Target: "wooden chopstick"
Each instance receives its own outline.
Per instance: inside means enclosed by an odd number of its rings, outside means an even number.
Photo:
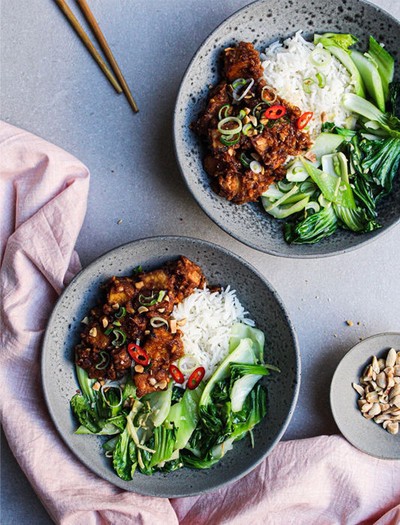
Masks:
[[[92,43],[90,39],[69,7],[64,0],[55,0],[55,1],[74,29],[92,56],[107,78],[113,86],[117,93],[122,93],[122,88],[120,84],[116,79],[113,74],[96,49]]]
[[[108,44],[104,35],[100,28],[98,23],[88,5],[86,0],[76,0],[80,8],[98,41],[100,46],[109,62],[114,73],[119,82],[126,97],[130,105],[135,112],[139,111],[138,107],[132,95],[128,85]]]

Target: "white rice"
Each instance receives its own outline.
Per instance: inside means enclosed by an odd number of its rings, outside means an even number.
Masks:
[[[315,47],[323,49],[321,44],[314,45],[304,39],[299,31],[292,37],[285,40],[281,43],[277,41],[270,45],[261,56],[265,79],[277,92],[279,96],[300,108],[302,112],[313,112],[314,116],[309,125],[306,129],[314,140],[321,131],[322,120],[333,122],[338,126],[346,126],[351,119],[350,114],[341,106],[341,100],[344,93],[354,91],[350,75],[346,69],[333,55],[329,63],[322,67],[315,66],[310,60],[310,56]],[[326,85],[318,88],[318,82],[311,84],[311,93],[304,92],[304,80],[309,79],[315,79],[318,72],[326,76]]]
[[[179,327],[183,334],[183,339],[185,355],[194,357],[198,364],[206,369],[205,378],[210,377],[220,362],[229,354],[229,340],[232,325],[237,322],[241,322],[251,326],[256,325],[248,316],[235,293],[229,286],[219,292],[211,292],[207,289],[197,290],[174,308],[173,317],[178,321],[185,319],[186,323]]]

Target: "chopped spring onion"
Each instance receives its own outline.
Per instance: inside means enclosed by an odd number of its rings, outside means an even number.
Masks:
[[[245,168],[249,168],[250,167],[251,159],[248,158],[245,153],[241,153],[240,158],[239,156],[240,161]]]
[[[240,132],[242,129],[242,123],[240,119],[236,117],[229,116],[221,120],[218,124],[218,129],[221,134],[226,135],[233,135]],[[226,125],[232,123],[237,125],[235,127],[225,128]]]
[[[242,108],[237,116],[240,120],[242,120],[247,116],[247,112],[243,109]]]
[[[235,85],[236,81],[232,84],[233,90],[233,99],[238,102],[243,99],[247,95],[254,84],[254,80],[252,77],[251,79],[245,80],[244,84],[242,83],[236,87]],[[243,90],[241,93],[241,89],[246,83],[247,85]],[[240,79],[238,80],[242,81],[245,79]]]
[[[254,130],[253,124],[249,122],[243,126],[242,133],[246,136],[247,136],[251,135],[253,130]]]
[[[156,317],[152,317],[150,320],[150,323],[153,328],[158,328],[164,325],[168,327],[169,327],[169,324],[167,320],[161,317],[157,316]]]
[[[262,169],[262,165],[257,161],[256,162],[255,160],[250,163],[250,167],[251,171],[252,171],[257,174],[261,173]]]
[[[267,105],[263,102],[260,102],[252,109],[252,113],[256,118],[260,118],[260,114],[265,111]]]
[[[234,91],[235,90],[236,90],[245,85],[246,85],[247,80],[243,78],[239,78],[235,80],[234,80],[231,85]]]
[[[314,66],[319,67],[323,67],[329,64],[332,58],[332,57],[331,53],[327,50],[319,47],[316,47],[311,53],[309,59],[309,60]]]
[[[160,290],[157,295],[153,291],[150,296],[145,296],[142,294],[139,295],[139,299],[138,299],[140,304],[146,306],[152,306],[156,304],[157,304],[163,300],[166,294],[166,290]]]
[[[221,137],[219,139],[222,144],[229,147],[230,146],[232,146],[238,143],[240,139],[240,133],[237,133],[233,135],[221,135]]]
[[[232,107],[228,104],[226,104],[222,106],[221,107],[218,114],[218,119],[221,120],[224,118],[227,118],[229,115],[229,109]]]
[[[118,329],[113,329],[114,340],[112,341],[112,345],[117,348],[120,347],[125,344],[127,337],[126,335],[121,329],[117,328]]]
[[[264,86],[262,89],[261,94],[261,99],[265,102],[269,104],[273,104],[277,99],[277,95],[276,91],[272,88],[268,86]]]
[[[318,85],[318,87],[323,88],[326,86],[326,78],[325,74],[321,72],[317,72],[315,76],[316,76],[317,81]]]
[[[115,317],[118,319],[123,318],[126,314],[126,308],[124,307],[120,307],[118,311],[115,313]]]
[[[303,84],[303,89],[305,93],[310,94],[312,90],[312,85],[316,83],[314,81],[312,78],[308,77],[309,78],[304,79]]]
[[[98,370],[104,370],[108,366],[110,359],[109,353],[102,351],[100,353],[101,360],[100,362],[96,364],[95,368]]]
[[[101,393],[104,400],[107,405],[111,408],[116,408],[122,405],[123,397],[121,386],[119,384],[109,383],[105,383],[105,384],[101,386]],[[110,388],[117,389],[119,392],[119,401],[118,403],[114,405],[109,402],[106,397],[105,394],[104,390]]]

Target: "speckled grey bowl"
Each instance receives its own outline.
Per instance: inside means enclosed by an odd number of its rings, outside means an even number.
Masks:
[[[357,448],[370,455],[383,459],[400,459],[400,434],[392,435],[374,422],[363,417],[357,405],[358,395],[352,386],[352,382],[359,383],[359,379],[364,369],[371,361],[372,356],[380,357],[386,357],[388,350],[393,347],[396,351],[400,350],[400,333],[394,332],[386,332],[369,337],[354,346],[343,358],[339,364],[333,376],[331,385],[330,396],[331,409],[335,420],[341,432],[347,440]]]
[[[256,466],[271,451],[281,438],[294,411],[300,384],[300,359],[296,335],[280,298],[268,282],[252,267],[237,256],[222,248],[204,241],[182,237],[153,237],[126,244],[104,255],[78,274],[61,296],[51,316],[44,338],[42,360],[42,375],[45,397],[51,417],[61,436],[76,456],[90,469],[103,478],[124,489],[147,495],[166,497],[181,497],[209,491],[243,476]],[[282,374],[273,373],[265,380],[268,391],[268,416],[254,429],[255,449],[251,448],[249,441],[245,439],[235,444],[234,448],[219,463],[209,470],[196,470],[184,469],[171,473],[146,476],[136,472],[133,481],[127,482],[117,477],[101,450],[102,437],[75,435],[76,424],[70,410],[69,402],[78,387],[75,377],[73,359],[73,349],[79,338],[80,322],[98,298],[100,284],[113,275],[129,274],[135,266],[142,265],[144,269],[152,269],[181,255],[186,256],[201,266],[210,284],[231,285],[257,325],[266,333],[266,361],[281,368]]]
[[[205,105],[209,86],[219,81],[218,59],[222,50],[226,47],[242,40],[252,42],[260,52],[276,39],[290,36],[302,29],[306,38],[314,33],[331,32],[354,33],[360,40],[360,48],[365,49],[370,34],[385,44],[387,49],[396,57],[396,77],[400,78],[400,65],[398,60],[400,49],[400,25],[398,21],[376,6],[360,0],[266,0],[253,3],[237,12],[220,25],[204,42],[192,60],[184,76],[176,103],[174,121],[174,135],[176,156],[184,179],[193,197],[211,219],[223,229],[238,240],[260,251],[279,256],[310,258],[340,254],[361,246],[386,232],[400,220],[400,183],[398,179],[391,197],[385,199],[379,210],[379,218],[382,228],[371,233],[360,235],[342,230],[315,245],[288,245],[283,238],[282,223],[266,214],[259,203],[255,203],[238,206],[219,197],[210,189],[208,177],[202,166],[203,151],[198,139],[190,129],[190,125]]]

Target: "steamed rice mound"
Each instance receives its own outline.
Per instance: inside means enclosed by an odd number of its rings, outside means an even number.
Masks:
[[[303,112],[313,112],[314,116],[307,129],[314,141],[321,131],[322,122],[334,122],[337,126],[346,127],[353,127],[351,114],[342,107],[341,102],[342,97],[345,93],[354,91],[350,75],[344,66],[332,55],[331,60],[324,66],[317,66],[312,63],[312,52],[316,49],[324,49],[321,44],[315,45],[302,37],[301,32],[297,32],[294,36],[285,40],[281,43],[277,41],[270,45],[261,56],[265,79],[277,92],[281,97],[300,107]],[[317,74],[322,74],[326,83],[323,87],[318,87]],[[310,93],[306,92],[304,86],[309,79],[313,80],[310,86]]]

